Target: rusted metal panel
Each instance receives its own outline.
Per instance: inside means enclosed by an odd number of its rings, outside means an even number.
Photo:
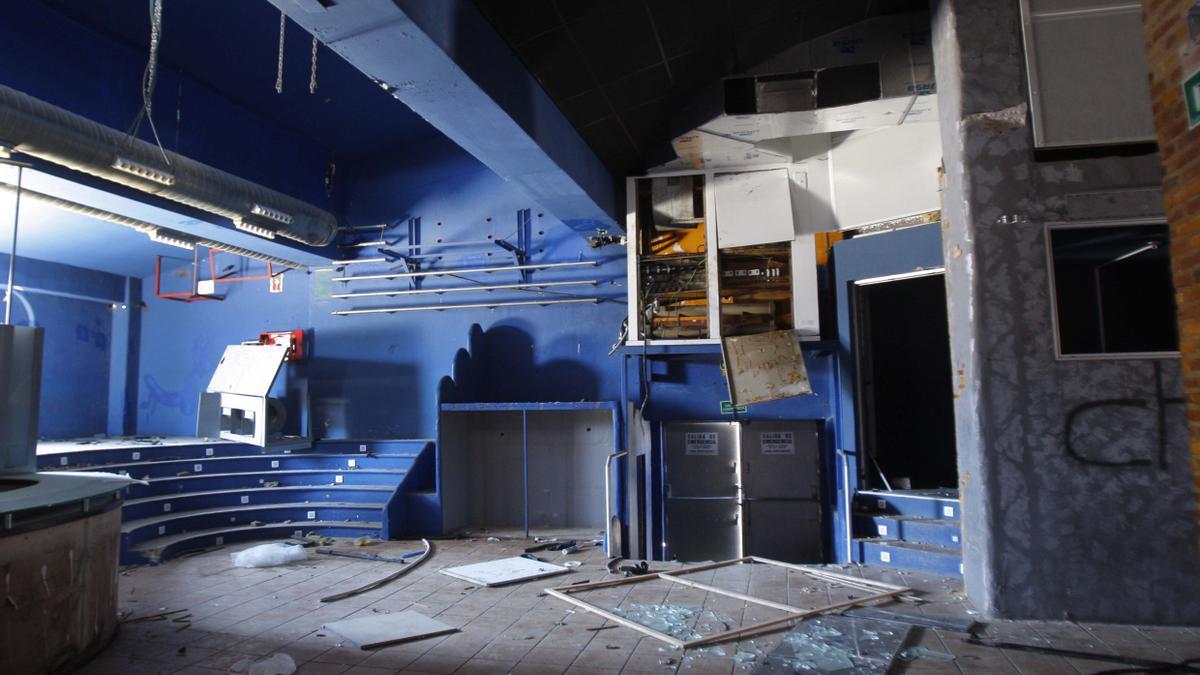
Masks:
[[[732,405],[743,405],[812,394],[812,389],[796,331],[775,331],[753,335],[723,338],[723,352]]]

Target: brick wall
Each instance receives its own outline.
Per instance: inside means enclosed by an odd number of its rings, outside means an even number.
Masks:
[[[1192,468],[1196,483],[1198,505],[1200,509],[1200,126],[1189,131],[1181,83],[1184,76],[1200,68],[1200,44],[1191,45],[1186,14],[1197,0],[1143,0],[1143,17],[1156,131],[1164,170],[1164,202],[1170,228],[1173,270],[1177,298],[1190,436]]]

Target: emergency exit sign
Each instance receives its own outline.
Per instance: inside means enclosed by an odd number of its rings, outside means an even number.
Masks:
[[[1183,81],[1183,94],[1187,111],[1189,130],[1197,127],[1200,123],[1200,69],[1197,69]]]
[[[727,400],[720,401],[720,408],[721,414],[730,415],[734,413],[734,408],[731,401]],[[748,412],[747,406],[737,406],[736,411],[739,415]]]

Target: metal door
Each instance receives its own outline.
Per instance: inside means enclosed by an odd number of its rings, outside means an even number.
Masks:
[[[743,506],[745,539],[744,549],[747,554],[793,563],[823,563],[821,513],[819,502],[798,500],[758,500],[746,502]]]
[[[668,498],[700,497],[704,498],[723,497],[738,498],[738,424],[728,422],[688,422],[665,424],[663,431],[665,466],[665,491]]]
[[[665,462],[665,482],[666,556],[671,559],[694,561],[737,557],[741,555],[740,497],[738,481],[738,457],[739,427],[735,422],[688,422],[663,425],[663,446]]]
[[[816,421],[755,421],[742,423],[740,443],[741,453],[741,476],[743,495],[748,499],[789,499],[818,500],[819,494],[818,430]]]
[[[709,499],[686,498],[666,500],[667,537],[666,558],[689,562],[712,560],[723,560],[741,557],[742,532],[741,527],[741,507],[737,499]]]

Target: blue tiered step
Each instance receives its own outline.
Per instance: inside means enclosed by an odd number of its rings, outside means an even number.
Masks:
[[[854,523],[855,535],[853,550],[856,561],[866,564],[920,571],[946,576],[962,576],[960,504],[955,490],[907,490],[902,491],[863,491],[856,494]]]
[[[402,518],[405,503],[413,499],[423,500],[432,487],[426,467],[432,465],[432,439],[356,440],[319,440],[311,447],[276,452],[237,442],[174,442],[162,445],[121,443],[114,446],[81,447],[38,456],[39,470],[77,470],[122,473],[148,481],[149,485],[132,484],[126,489],[122,515],[121,560],[123,564],[159,562],[180,553],[236,541],[304,536],[311,531],[328,536],[387,538],[397,536],[408,526]]]

